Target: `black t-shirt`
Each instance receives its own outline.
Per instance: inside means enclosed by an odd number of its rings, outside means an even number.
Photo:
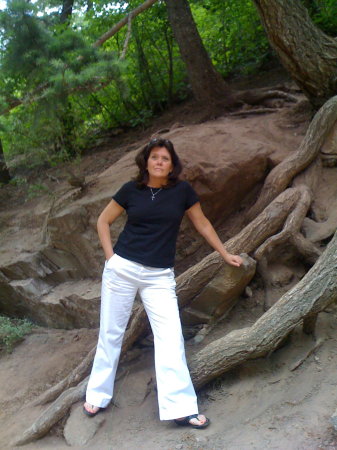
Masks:
[[[121,188],[112,198],[125,209],[128,217],[127,222],[113,250],[120,256],[135,262],[152,267],[158,267],[162,268],[173,267],[175,255],[177,236],[184,212],[200,200],[188,181],[179,181],[175,186],[161,189],[151,188],[155,196],[153,200],[151,191],[149,187],[139,188],[134,180],[124,184]]]

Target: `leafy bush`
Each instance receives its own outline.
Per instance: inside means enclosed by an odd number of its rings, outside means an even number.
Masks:
[[[337,32],[337,4],[336,0],[317,0],[313,1],[307,1],[303,3],[308,9],[310,15],[315,24],[326,33],[334,37],[336,36]]]
[[[25,335],[29,334],[31,330],[33,325],[28,320],[16,319],[11,319],[4,316],[0,316],[0,350],[4,350],[8,353],[11,353],[15,345],[23,339]]]
[[[219,71],[225,76],[232,74],[241,75],[245,75],[256,72],[271,52],[267,37],[262,25],[256,9],[251,0],[208,0],[203,1],[197,0],[193,0],[191,5],[194,17],[200,34],[213,62]]]

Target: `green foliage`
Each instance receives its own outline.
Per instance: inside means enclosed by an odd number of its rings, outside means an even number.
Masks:
[[[1,69],[3,76],[0,85],[0,104],[5,108],[11,104],[11,98],[26,98],[25,104],[11,113],[6,119],[2,119],[1,127],[5,132],[3,138],[5,153],[13,155],[28,151],[34,155],[30,162],[37,162],[36,154],[40,156],[40,163],[46,160],[46,155],[63,154],[74,156],[85,144],[83,137],[85,133],[73,107],[72,93],[90,90],[108,83],[120,73],[120,66],[114,54],[95,49],[82,33],[55,23],[54,17],[37,15],[37,3],[33,5],[20,0],[8,1],[7,9],[0,14],[0,23],[4,45],[1,50]]]
[[[23,177],[17,176],[19,177],[14,177],[8,182],[11,184],[15,186],[22,187],[27,185],[27,179]]]
[[[308,0],[304,2],[304,3],[308,10],[312,19],[317,26],[325,32],[330,35],[334,37],[337,35],[337,4],[336,0]]]
[[[255,7],[251,0],[229,0],[225,1],[213,0],[209,0],[203,1],[195,0],[192,5],[193,14],[203,41],[209,52],[215,65],[224,76],[231,74],[239,75],[252,73],[258,69],[270,52],[269,44]]]
[[[29,334],[31,331],[33,326],[32,323],[25,319],[24,320],[18,319],[11,319],[4,316],[0,316],[0,350],[5,350],[7,353],[11,353],[15,345],[23,339],[25,335]]]
[[[28,186],[28,199],[31,199],[37,197],[46,193],[50,191],[49,190],[47,186],[42,183],[35,183]]]
[[[86,2],[75,2],[72,16],[67,24],[60,24],[60,13],[62,6],[61,0],[37,0],[31,3],[24,0],[8,0],[6,9],[0,12],[0,112],[8,110],[21,98],[25,101],[5,116],[0,117],[0,134],[6,158],[10,164],[18,160],[18,154],[26,158],[26,165],[31,168],[46,163],[51,165],[75,157],[92,144],[98,132],[117,127],[129,127],[144,126],[154,114],[158,113],[174,102],[186,98],[189,93],[187,74],[168,21],[165,2],[159,1],[150,8],[132,20],[131,35],[124,60],[120,60],[125,44],[127,26],[122,29],[99,49],[93,47],[93,43],[130,11],[141,4],[144,0],[132,0],[128,2],[99,0],[93,3],[88,12]],[[258,70],[271,53],[268,41],[255,7],[251,0],[189,0],[194,18],[204,43],[216,67],[224,76],[248,74]],[[337,29],[337,2],[333,0],[302,0],[309,10],[312,18],[320,27],[332,35]]]

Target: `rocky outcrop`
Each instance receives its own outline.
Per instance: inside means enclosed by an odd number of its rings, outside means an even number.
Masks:
[[[75,296],[74,285],[77,281],[81,286],[81,291],[86,287],[81,280],[85,274],[77,260],[71,253],[45,246],[35,253],[24,255],[8,264],[2,265],[0,269],[0,312],[11,316],[26,317],[39,324],[57,327],[72,328],[76,326],[85,326],[85,320],[81,322],[75,318],[71,319],[71,308],[65,304],[70,302],[66,295],[62,295],[60,301],[50,301],[54,289],[70,283],[71,287],[69,295],[72,300]],[[92,306],[90,306],[86,319],[93,326],[97,325],[97,319],[92,316]],[[97,300],[96,309],[98,304]]]
[[[110,200],[112,194],[135,174],[134,156],[139,149],[127,154],[104,172],[89,181],[85,192],[75,189],[55,192],[55,202],[42,201],[32,210],[27,209],[18,217],[14,211],[0,232],[5,244],[0,259],[0,312],[11,315],[28,317],[39,324],[63,328],[98,326],[99,302],[99,283],[104,257],[97,238],[96,221],[100,212]],[[252,126],[245,131],[239,122],[232,122],[230,132],[227,128],[228,119],[223,118],[204,124],[173,129],[164,136],[173,141],[185,167],[183,177],[191,182],[199,195],[204,212],[213,222],[222,221],[233,212],[238,210],[240,206],[264,178],[270,163],[270,155],[275,153],[276,144],[269,129],[265,135],[252,135]],[[202,321],[209,321],[210,315],[222,313],[223,297],[217,295],[223,289],[217,284],[221,277],[207,285],[203,294],[189,306],[194,314],[204,315]],[[177,261],[190,256],[200,247],[201,240],[188,221],[184,219],[177,247]],[[116,240],[125,220],[120,217],[111,227],[112,241]],[[212,311],[206,308],[202,296],[216,298]],[[283,151],[292,148],[296,139],[284,141]],[[240,279],[241,287],[246,281]],[[230,308],[230,299],[226,308]]]

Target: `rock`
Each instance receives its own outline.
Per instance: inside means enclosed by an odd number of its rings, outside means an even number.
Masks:
[[[251,297],[253,296],[253,292],[251,288],[252,287],[246,286],[245,291],[244,290],[246,297],[252,298]]]
[[[255,274],[256,262],[247,255],[241,255],[245,262],[238,268],[225,264],[216,275],[190,303],[188,307],[182,311],[181,316],[183,324],[191,325],[198,323],[208,323],[220,317],[229,312],[232,307],[236,304],[239,296],[244,290]]]
[[[337,225],[337,199],[331,205],[330,210],[328,214],[327,220],[323,222],[316,222],[306,217],[304,219],[302,227],[304,231],[306,237],[312,242],[319,242],[331,236],[336,231]]]
[[[269,264],[268,269],[269,281],[272,286],[279,287],[287,286],[293,279],[294,278],[294,274],[292,270],[288,267],[282,264],[273,263],[275,264]]]
[[[39,322],[52,327],[69,329],[72,328],[80,328],[84,327],[91,328],[97,328],[99,324],[100,295],[101,287],[101,282],[87,279],[85,280],[70,281],[59,285],[53,289],[45,296],[41,299],[38,309],[38,314]]]
[[[86,417],[82,410],[82,404],[73,406],[69,417],[64,428],[64,437],[66,441],[69,446],[76,446],[81,447],[85,445],[93,438],[97,431],[102,425],[105,421],[104,412],[98,414],[94,417]]]
[[[0,267],[0,311],[4,314],[21,317],[25,317],[40,325],[68,328],[79,327],[97,327],[99,322],[98,318],[100,291],[100,283],[90,280],[82,281],[83,272],[75,257],[69,253],[65,251],[44,247],[35,253],[29,254],[22,253]]]

